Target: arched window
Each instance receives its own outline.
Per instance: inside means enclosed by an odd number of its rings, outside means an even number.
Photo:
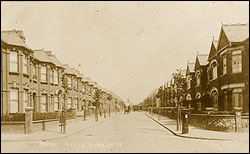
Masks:
[[[210,80],[213,80],[217,78],[217,62],[216,61],[212,61],[210,65],[209,72]]]
[[[213,109],[218,109],[218,93],[217,89],[213,89],[215,90],[212,90],[211,94],[212,100],[212,106],[215,108]]]
[[[201,77],[200,72],[197,72],[196,75],[196,84],[197,86],[200,85]]]

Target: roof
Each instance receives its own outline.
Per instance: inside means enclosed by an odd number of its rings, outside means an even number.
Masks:
[[[245,24],[223,24],[222,27],[227,37],[230,42],[240,42],[244,41],[249,38],[249,23]]]
[[[63,65],[65,69],[65,73],[67,74],[76,75],[74,71],[72,69],[68,64],[65,64]]]
[[[218,40],[213,40],[212,42],[216,50],[217,50]]]
[[[188,67],[190,72],[194,72],[195,67],[195,63],[193,62],[188,62]]]
[[[200,65],[205,65],[209,62],[207,60],[208,58],[208,54],[199,54],[197,55]]]
[[[1,39],[4,43],[12,45],[19,46],[23,47],[31,51],[32,51],[32,49],[28,47],[25,43],[20,37],[18,34],[18,31],[14,30],[10,30],[12,31],[1,31]]]
[[[75,68],[71,68],[74,73],[77,77],[81,78],[81,74],[80,71]]]
[[[186,76],[186,70],[180,70],[181,75],[184,77]]]
[[[54,64],[58,67],[63,67],[63,64],[59,61],[55,55],[50,55],[49,57]]]
[[[44,62],[48,62],[53,63],[51,59],[48,55],[44,50],[45,49],[37,49],[39,50],[34,50],[34,58],[40,61]]]
[[[208,60],[215,56],[217,53],[218,40],[215,40],[213,39],[210,50],[208,58]]]

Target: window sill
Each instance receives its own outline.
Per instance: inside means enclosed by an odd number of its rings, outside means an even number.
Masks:
[[[21,73],[19,72],[8,72],[11,74],[19,75]]]
[[[217,78],[213,79],[208,82],[212,82],[216,80]]]
[[[223,77],[227,75],[227,73],[223,74],[219,77]]]
[[[48,84],[48,82],[42,81],[40,82],[43,84]]]
[[[29,75],[24,73],[23,72],[23,76],[29,78]]]
[[[233,72],[229,74],[239,74],[243,72],[241,71],[239,72]]]

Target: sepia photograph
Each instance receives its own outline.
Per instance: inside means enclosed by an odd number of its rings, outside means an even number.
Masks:
[[[1,153],[249,153],[249,1],[1,1]]]

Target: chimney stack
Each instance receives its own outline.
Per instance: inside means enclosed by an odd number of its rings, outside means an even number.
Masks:
[[[25,37],[22,30],[15,30],[15,31],[22,40],[25,44]]]

